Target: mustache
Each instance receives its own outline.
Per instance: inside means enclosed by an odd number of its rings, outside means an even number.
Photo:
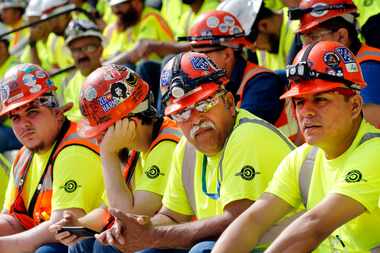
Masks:
[[[199,130],[204,129],[216,129],[216,127],[213,122],[206,120],[208,121],[204,121],[199,124],[193,126],[190,131],[190,136],[193,140],[195,137],[195,136]]]
[[[81,63],[90,61],[91,60],[87,57],[84,57],[78,60],[79,65]]]

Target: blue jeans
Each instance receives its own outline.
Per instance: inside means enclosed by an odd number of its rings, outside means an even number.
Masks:
[[[73,246],[69,246],[69,253],[103,253],[120,253],[120,251],[115,248],[111,246],[105,246],[103,245],[99,242],[94,239],[96,238],[89,238],[91,239],[86,239],[79,242]]]
[[[52,243],[48,244],[45,244],[38,248],[35,252],[36,253],[67,253],[68,251],[68,247],[62,244],[58,243]]]
[[[203,241],[194,245],[190,250],[176,249],[147,249],[137,252],[140,253],[210,253],[216,242],[214,241]]]

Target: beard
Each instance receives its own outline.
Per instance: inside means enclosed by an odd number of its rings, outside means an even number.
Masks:
[[[268,35],[267,33],[268,39],[268,43],[269,41],[270,48],[269,52],[273,54],[277,54],[279,52],[279,48],[280,40],[279,36],[275,34],[269,33]]]
[[[126,12],[119,15],[118,23],[125,29],[129,28],[138,23],[139,19],[139,17],[138,12],[133,9],[131,9]]]
[[[193,4],[196,0],[182,0],[182,3],[189,5]]]

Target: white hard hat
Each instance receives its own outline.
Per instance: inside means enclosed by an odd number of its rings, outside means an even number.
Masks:
[[[32,16],[41,16],[42,12],[42,0],[30,0],[25,12],[25,15],[29,17]]]
[[[79,20],[74,20],[70,21],[70,22],[65,30],[64,37],[65,35],[65,45],[67,45],[72,41],[79,38],[86,37],[95,37],[99,38],[103,43],[104,39],[104,38],[99,28],[92,22],[88,20],[83,19],[81,20],[77,19]]]
[[[131,1],[129,0],[109,0],[109,5],[112,6],[116,5],[121,3]]]
[[[27,5],[27,1],[25,0],[4,0],[0,1],[0,10],[4,9],[5,8],[21,8],[25,9]]]
[[[68,0],[42,0],[41,7],[42,18],[46,18],[47,17],[56,14],[60,12],[63,12],[70,9],[75,8],[75,5],[70,3],[70,1]]]
[[[6,40],[10,41],[9,40],[9,35],[3,36],[1,36],[3,34],[9,31],[7,27],[2,23],[0,22],[0,39],[1,41]]]
[[[246,35],[249,35],[254,24],[258,13],[263,2],[263,0],[226,0],[224,1],[218,5],[217,10],[221,10],[229,12],[236,16],[240,22],[244,30]]]

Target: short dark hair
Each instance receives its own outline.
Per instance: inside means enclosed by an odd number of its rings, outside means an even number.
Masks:
[[[380,34],[377,27],[380,22],[380,13],[377,14],[372,16],[371,16],[362,27],[361,32],[364,38],[367,45],[373,47],[380,48]]]

